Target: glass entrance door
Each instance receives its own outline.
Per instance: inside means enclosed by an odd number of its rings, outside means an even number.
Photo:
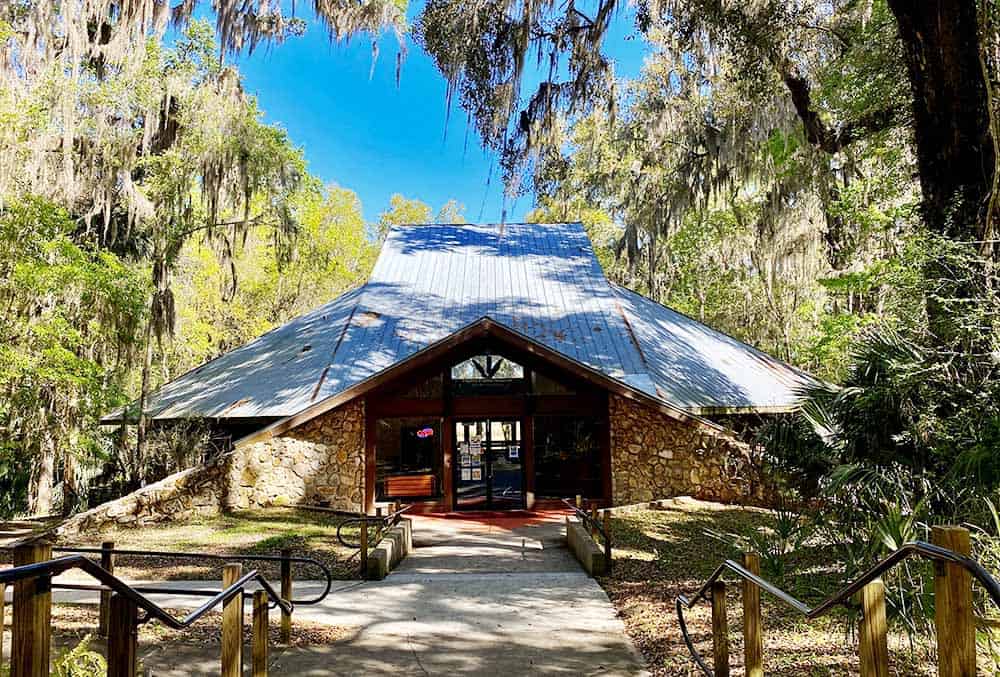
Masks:
[[[454,466],[456,470],[455,483],[455,504],[458,509],[507,509],[524,507],[524,496],[520,421],[513,419],[479,419],[455,422],[455,433]]]

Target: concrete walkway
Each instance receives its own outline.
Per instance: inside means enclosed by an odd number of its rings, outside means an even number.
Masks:
[[[295,616],[321,623],[350,627],[350,636],[336,644],[274,650],[272,674],[321,675],[391,674],[396,675],[515,675],[530,674],[593,675],[645,675],[642,659],[632,645],[603,590],[582,571],[565,547],[561,515],[514,519],[487,517],[478,520],[414,517],[414,553],[383,582],[339,582],[322,605],[298,608]],[[171,648],[169,656],[148,653],[143,661],[158,675],[218,674],[218,654],[204,655],[206,650],[178,651]],[[157,595],[157,604],[178,608],[194,607],[197,599]],[[92,601],[86,593],[56,591],[57,600]],[[296,585],[296,597],[322,587],[316,581]],[[218,582],[204,582],[204,589],[218,589]],[[179,588],[192,583],[168,583]]]

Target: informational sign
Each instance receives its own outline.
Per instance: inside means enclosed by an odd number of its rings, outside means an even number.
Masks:
[[[471,477],[472,481],[478,481],[482,479],[482,469],[477,467],[471,469]]]
[[[510,459],[519,459],[519,445],[510,445],[508,448],[508,455]]]
[[[461,468],[461,481],[470,481],[471,477],[471,468]]]
[[[472,440],[470,444],[469,450],[473,455],[477,455],[481,454],[482,447],[480,440]]]
[[[471,466],[473,467],[477,467],[481,466],[481,457],[478,455],[472,455],[470,461],[471,459]]]
[[[471,463],[471,457],[469,453],[460,453],[460,466],[469,466]]]

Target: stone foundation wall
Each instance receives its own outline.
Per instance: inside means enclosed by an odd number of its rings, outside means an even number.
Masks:
[[[766,504],[767,492],[758,480],[747,445],[724,433],[695,422],[683,422],[634,401],[612,394],[609,398],[609,417],[611,429],[611,449],[613,477],[613,502],[617,505],[642,502],[682,495],[686,495],[701,499],[733,503]]]
[[[277,437],[252,444],[238,450],[230,464],[228,498],[230,508],[254,508],[301,503],[324,505],[335,509],[356,512],[362,510],[364,498],[365,423],[363,401],[353,401],[341,407],[309,421]]]
[[[182,471],[121,498],[104,504],[73,517],[60,527],[59,533],[69,534],[79,531],[97,531],[116,526],[134,526],[215,514],[221,511],[299,504],[321,504],[336,509],[354,512],[362,511],[364,496],[365,423],[363,402],[354,401],[316,418],[280,436],[238,448],[209,463]]]

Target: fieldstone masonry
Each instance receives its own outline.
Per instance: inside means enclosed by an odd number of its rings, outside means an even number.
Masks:
[[[227,508],[240,509],[304,503],[327,506],[335,509],[356,512],[362,509],[364,498],[365,423],[363,401],[356,400],[294,428],[281,436],[248,445],[234,453],[228,477]]]
[[[213,514],[223,510],[302,504],[322,504],[338,510],[357,512],[363,509],[365,466],[365,414],[363,401],[357,399],[276,437],[241,447],[205,465],[177,473],[126,496],[76,516],[64,524],[59,531],[96,530],[115,525],[137,525]],[[705,500],[766,505],[768,492],[756,474],[747,446],[727,434],[697,422],[683,422],[634,401],[612,394],[609,398],[613,491],[613,503],[619,505],[685,495]]]
[[[70,519],[59,528],[60,533],[69,534],[79,531],[95,531],[116,525],[131,526],[216,514],[222,510],[257,508],[300,503],[323,504],[335,509],[358,512],[362,509],[364,497],[364,476],[365,430],[363,401],[354,401],[320,416],[280,436],[238,448],[209,463],[180,472],[114,501],[103,504]]]
[[[612,394],[609,398],[609,415],[611,434],[613,501],[615,505],[644,502],[681,495],[689,495],[700,499],[734,503],[762,504],[766,502],[766,491],[756,478],[748,447],[726,433],[695,422],[683,422],[634,401]]]

